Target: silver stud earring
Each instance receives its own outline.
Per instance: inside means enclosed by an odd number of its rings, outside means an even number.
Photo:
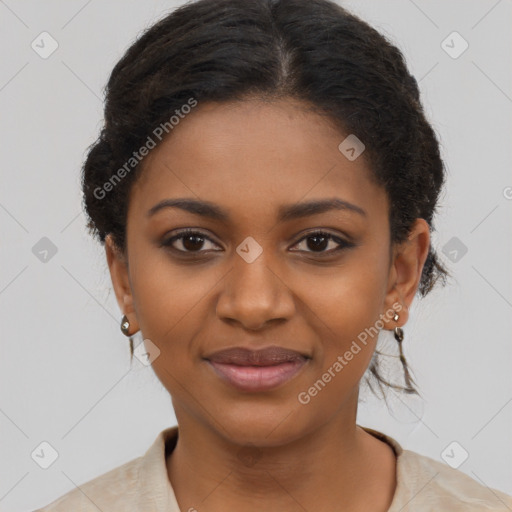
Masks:
[[[130,324],[128,319],[126,315],[123,315],[120,326],[121,330],[125,336],[130,336],[129,332]]]
[[[400,345],[404,338],[404,334],[402,328],[397,326],[394,329],[394,336],[396,340]],[[395,311],[393,318],[395,322],[399,319],[399,314]]]

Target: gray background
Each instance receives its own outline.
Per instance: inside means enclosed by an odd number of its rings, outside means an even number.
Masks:
[[[2,148],[0,203],[0,322],[0,511],[27,511],[43,505],[84,482],[145,452],[160,430],[176,423],[169,396],[150,368],[135,360],[130,370],[128,342],[119,329],[120,313],[112,290],[102,247],[86,235],[80,201],[79,171],[87,147],[96,138],[102,117],[102,89],[113,66],[138,33],[181,2],[163,1],[22,1],[0,0],[1,45],[0,94],[0,137]],[[512,181],[511,170],[511,1],[366,0],[342,2],[399,45],[420,85],[425,109],[439,136],[449,175],[432,242],[457,278],[425,300],[416,299],[411,319],[405,327],[405,351],[425,400],[410,400],[390,393],[392,415],[382,403],[363,392],[357,423],[381,430],[396,438],[405,447],[439,460],[446,447],[455,440],[470,456],[458,469],[486,485],[512,494],[511,264]],[[51,56],[43,60],[30,46],[42,31],[48,31],[60,46]],[[30,456],[43,440],[48,442],[59,452],[56,462],[43,470]],[[469,43],[469,48],[456,59],[447,54],[440,43],[455,30]],[[46,236],[58,250],[43,261],[32,250]],[[383,347],[394,351],[394,341],[383,333]],[[400,366],[393,362],[394,377],[400,378]]]

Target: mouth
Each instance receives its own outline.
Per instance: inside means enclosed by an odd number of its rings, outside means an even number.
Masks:
[[[231,385],[239,390],[256,392],[270,390],[282,385],[296,376],[311,358],[298,352],[275,346],[259,350],[252,350],[241,347],[237,347],[216,352],[205,358],[218,376]]]

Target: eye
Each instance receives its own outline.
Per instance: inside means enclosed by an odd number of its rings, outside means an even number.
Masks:
[[[169,238],[162,241],[161,245],[163,246],[170,247],[178,252],[187,253],[195,253],[206,252],[206,250],[201,250],[208,242],[214,246],[219,247],[210,238],[201,232],[190,229],[187,229]],[[212,249],[216,251],[220,249]]]
[[[353,243],[344,240],[330,233],[322,231],[316,231],[308,234],[300,240],[296,245],[299,245],[305,241],[305,246],[309,249],[304,252],[311,252],[321,254],[328,254],[328,255],[346,248],[354,247]],[[331,249],[325,251],[330,245]]]

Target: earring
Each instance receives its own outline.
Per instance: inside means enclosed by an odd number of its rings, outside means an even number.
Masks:
[[[130,324],[128,319],[126,315],[123,315],[121,322],[120,328],[123,333],[125,336],[129,336],[129,332]]]
[[[415,392],[412,387],[413,381],[408,370],[406,360],[403,353],[402,344],[404,337],[404,333],[402,327],[395,326],[394,331],[394,336],[398,344],[399,348],[400,360],[402,364],[404,371],[405,377],[405,381],[407,386],[406,390],[408,393]],[[399,314],[395,311],[393,318],[395,322],[399,319]]]
[[[401,343],[404,339],[404,335],[403,331],[401,327],[396,326],[394,329],[394,334],[395,338],[399,344],[401,350]],[[395,322],[399,319],[399,314],[395,311],[393,318]]]

